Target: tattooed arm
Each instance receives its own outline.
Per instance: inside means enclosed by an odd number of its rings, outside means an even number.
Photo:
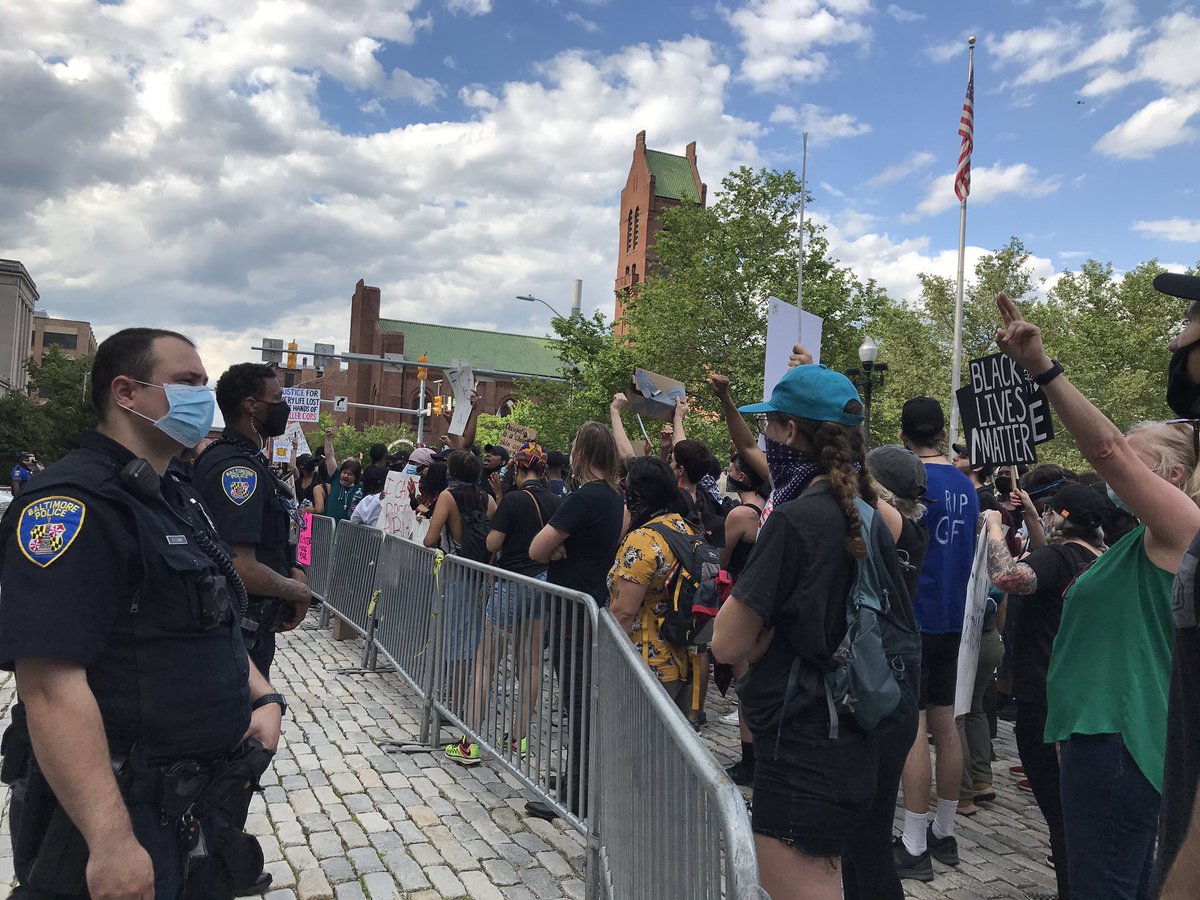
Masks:
[[[987,541],[989,574],[994,585],[999,589],[1008,593],[1018,595],[1028,595],[1036,592],[1038,585],[1037,575],[1028,564],[1015,561],[1008,550],[999,511],[989,511],[984,517],[984,526],[987,530]]]

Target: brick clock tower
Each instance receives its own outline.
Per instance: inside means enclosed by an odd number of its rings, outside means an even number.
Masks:
[[[662,212],[686,199],[705,207],[707,187],[702,181],[697,167],[695,142],[688,143],[683,156],[647,149],[645,130],[636,135],[632,161],[626,184],[621,193],[617,267],[615,285],[617,333],[624,334],[625,328],[622,322],[628,297],[636,293],[638,284],[645,279],[648,269],[657,261],[652,249],[655,233],[661,225]]]

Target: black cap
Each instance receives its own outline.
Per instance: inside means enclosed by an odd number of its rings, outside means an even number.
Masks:
[[[925,467],[917,456],[906,448],[898,445],[886,445],[871,450],[867,458],[869,472],[874,479],[898,498],[915,501],[921,499],[925,492],[927,484],[927,475]]]
[[[1153,284],[1154,288],[1161,293],[1171,296],[1192,301],[1200,301],[1200,276],[1165,272],[1155,277]]]
[[[1101,525],[1107,513],[1111,512],[1113,505],[1107,497],[1084,485],[1069,483],[1058,489],[1049,505],[1065,519],[1084,528],[1095,528]]]
[[[960,456],[965,458],[969,456],[968,451],[965,445],[957,443],[953,443],[951,446],[952,450],[956,456]]]
[[[510,458],[510,454],[508,450],[499,444],[487,444],[484,448],[485,453],[489,453],[500,457],[507,463]]]
[[[908,436],[920,439],[934,438],[946,428],[945,416],[941,404],[931,397],[922,396],[908,400],[903,406],[901,418],[901,430]]]

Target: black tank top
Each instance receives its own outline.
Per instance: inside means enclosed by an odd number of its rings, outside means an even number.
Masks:
[[[754,546],[754,542],[739,540],[732,552],[727,568],[729,575],[735,582],[743,571]],[[754,504],[744,504],[742,505],[754,509],[761,519],[762,509]]]

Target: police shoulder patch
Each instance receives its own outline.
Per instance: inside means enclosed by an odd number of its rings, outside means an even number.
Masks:
[[[25,557],[39,567],[45,568],[64,555],[80,532],[86,515],[86,504],[74,498],[60,495],[47,497],[31,502],[21,513],[17,527],[17,534],[21,550]]]
[[[221,479],[222,488],[229,501],[240,507],[252,497],[257,487],[258,479],[258,472],[251,467],[242,465],[228,467],[222,474]]]

